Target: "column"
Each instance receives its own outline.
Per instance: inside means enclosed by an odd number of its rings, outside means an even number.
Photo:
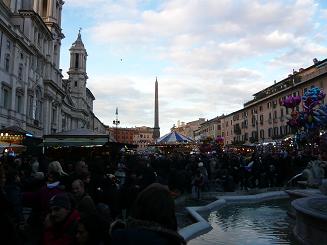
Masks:
[[[24,100],[23,107],[23,123],[24,127],[23,128],[27,127],[26,126],[28,111],[29,107],[28,109],[28,84],[29,83],[25,82],[24,87],[24,93],[23,102]]]
[[[54,0],[49,0],[51,1],[48,0],[48,7],[47,12],[48,18],[54,19],[52,18],[56,16],[53,15],[53,8]]]
[[[24,89],[23,106],[22,110],[24,115],[24,121],[26,121],[26,115],[28,115],[27,111],[28,97],[27,88],[28,90],[28,83],[29,75],[30,67],[29,69],[30,63],[30,56],[26,57],[25,55],[26,63],[25,67],[24,65],[25,70],[24,77]]]
[[[43,9],[43,5],[42,0],[37,0],[39,1],[38,10],[39,15],[42,17],[43,13],[42,14]]]
[[[51,128],[50,120],[49,120],[51,116],[51,112],[49,115],[50,100],[49,102],[50,98],[48,96],[45,98],[44,109],[44,113],[43,128],[44,134],[51,134],[50,128]]]
[[[84,54],[80,53],[79,58],[80,69],[83,70],[84,70],[83,59],[83,55]]]
[[[57,21],[60,28],[61,26],[61,18],[62,6],[60,5],[58,10],[57,19]]]
[[[34,4],[33,8],[35,12],[38,12],[39,6],[39,0],[34,0]]]

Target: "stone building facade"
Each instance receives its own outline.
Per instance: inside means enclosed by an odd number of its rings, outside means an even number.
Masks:
[[[80,34],[70,49],[71,57],[70,67],[68,72],[69,78],[64,80],[60,66],[61,41],[64,37],[61,27],[61,15],[64,2],[60,0],[0,0],[0,128],[16,125],[38,136],[79,128],[87,128],[97,132],[105,133],[105,125],[93,114],[93,106],[94,96],[86,86],[87,77],[86,68],[87,54]]]
[[[200,124],[199,128],[194,131],[194,139],[197,141],[206,140],[204,139],[209,139],[209,138],[214,140],[217,136],[221,136],[222,134],[222,121],[224,117],[225,116],[219,116],[212,119],[206,121]]]
[[[134,144],[138,145],[137,146],[137,150],[140,151],[145,150],[149,145],[153,145],[155,141],[153,134],[154,129],[150,127],[143,126],[141,127],[135,127],[136,133],[134,136]]]
[[[308,89],[314,86],[322,89],[327,93],[327,59],[320,61],[314,59],[314,64],[309,67],[295,72],[279,82],[256,93],[253,99],[244,104],[244,108],[227,115],[223,118],[222,131],[222,136],[224,136],[225,144],[238,143],[261,143],[281,139],[292,134],[291,128],[287,125],[288,117],[290,116],[291,110],[286,108],[280,104],[280,101],[288,96],[294,96],[298,95],[302,96]],[[326,104],[326,97],[324,102]]]
[[[201,124],[205,122],[206,122],[205,118],[199,118],[199,119],[194,121],[188,122],[187,123],[178,121],[177,123],[177,127],[173,127],[171,130],[171,131],[175,131],[189,138],[194,139],[195,139],[195,131],[199,129]]]
[[[107,127],[107,134],[111,135],[116,141],[120,143],[131,144],[137,145],[137,150],[141,151],[147,148],[147,146],[154,144],[155,141],[153,137],[153,133],[154,129],[150,127],[142,126],[140,127],[129,128],[113,127]]]
[[[302,96],[308,89],[314,86],[322,89],[327,93],[327,59],[320,61],[314,58],[314,64],[304,69],[302,68],[280,81],[256,93],[253,99],[245,103],[243,108],[226,115],[216,117],[201,124],[198,129],[193,131],[195,140],[202,140],[209,137],[214,138],[218,136],[224,136],[224,145],[237,144],[243,144],[271,142],[275,140],[279,140],[293,134],[292,130],[287,124],[291,111],[279,103],[288,96],[294,96],[298,95]],[[324,104],[327,99],[325,97]]]

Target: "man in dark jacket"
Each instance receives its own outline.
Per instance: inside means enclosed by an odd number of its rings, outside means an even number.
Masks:
[[[126,223],[114,222],[111,228],[111,245],[125,244],[134,245],[140,244],[145,245],[155,244],[158,245],[183,245],[187,243],[177,232],[177,223],[175,213],[175,206],[174,201],[170,195],[170,191],[167,187],[157,183],[154,183],[145,188],[138,196],[134,204],[131,214],[131,216]]]

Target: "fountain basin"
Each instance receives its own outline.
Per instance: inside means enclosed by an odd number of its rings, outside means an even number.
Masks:
[[[327,197],[305,197],[307,198],[302,198],[292,201],[292,205],[295,210],[296,214],[296,224],[294,228],[294,234],[297,240],[303,244],[308,245],[327,244]]]

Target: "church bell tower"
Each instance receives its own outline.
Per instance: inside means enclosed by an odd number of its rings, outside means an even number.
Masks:
[[[88,78],[86,71],[87,53],[81,38],[81,32],[79,31],[77,39],[72,45],[70,49],[70,67],[68,72],[69,78],[70,83],[71,95],[75,102],[79,107],[83,106],[84,102],[86,102],[86,82]]]

